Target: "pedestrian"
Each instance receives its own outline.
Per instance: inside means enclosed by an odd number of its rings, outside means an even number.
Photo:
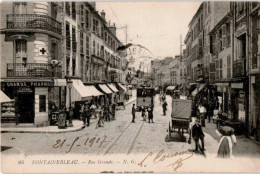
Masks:
[[[111,109],[112,119],[115,120],[116,106],[116,104],[114,102],[111,107]]]
[[[143,105],[141,108],[141,115],[143,119],[143,121],[146,121],[146,109]]]
[[[93,117],[94,115],[95,120],[97,117],[96,112],[96,108],[97,108],[94,102],[93,101],[90,107],[91,113]]]
[[[104,128],[104,114],[102,110],[100,110],[98,114],[98,121],[96,127],[97,128],[98,127],[102,127],[103,126]]]
[[[132,123],[135,123],[135,113],[136,111],[135,104],[133,104],[132,109]]]
[[[91,111],[89,106],[87,102],[86,101],[84,108],[84,112],[83,110],[84,114],[84,126],[87,122],[87,126],[89,126],[90,122],[91,115]]]
[[[213,114],[214,108],[214,101],[212,100],[210,100],[207,111],[208,121],[209,124],[211,121],[212,116],[213,118],[214,112]]]
[[[192,136],[195,142],[195,153],[198,153],[198,149],[200,149],[201,153],[204,154],[204,136],[205,136],[202,130],[202,127],[198,118],[195,120],[195,124],[192,127]],[[201,141],[201,145],[200,147],[199,141]]]
[[[162,107],[163,109],[163,115],[166,116],[167,105],[168,105],[166,101],[166,99],[163,103]]]
[[[150,124],[150,120],[153,124],[154,123],[153,120],[153,110],[150,106],[147,111],[148,111],[148,116],[149,122]]]
[[[235,145],[237,141],[234,133],[234,129],[228,126],[222,126],[215,132],[220,136],[222,136],[219,142],[218,149],[217,157],[220,158],[231,158],[232,156],[232,152],[233,144],[234,142],[234,146]]]
[[[201,124],[204,128],[205,126],[205,122],[206,108],[201,104],[203,103],[200,103],[198,108],[199,112],[199,118],[201,122]]]
[[[106,121],[110,121],[110,114],[109,116],[110,112],[108,103],[107,102],[104,108],[105,115],[105,119]]]

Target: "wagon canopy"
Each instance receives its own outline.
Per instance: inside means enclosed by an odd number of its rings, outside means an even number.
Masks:
[[[171,116],[172,118],[185,119],[190,119],[192,108],[192,100],[175,99],[173,99],[172,102],[172,112]]]

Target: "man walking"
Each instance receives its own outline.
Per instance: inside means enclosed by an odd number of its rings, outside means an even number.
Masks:
[[[135,104],[133,104],[132,109],[132,123],[135,123],[135,113],[136,111]]]
[[[85,125],[87,120],[87,125],[88,127],[90,123],[91,111],[87,103],[85,103],[84,112],[84,123]]]
[[[162,108],[163,106],[163,115],[166,116],[167,104],[166,99],[163,103]]]
[[[148,109],[148,114],[149,124],[151,120],[153,124],[154,123],[153,120],[153,110],[150,106]]]
[[[204,128],[205,126],[205,121],[206,109],[201,103],[198,108],[199,110],[199,112],[200,116],[199,114],[200,118],[201,124]]]
[[[195,123],[192,127],[192,136],[195,142],[195,152],[198,152],[198,148],[200,149],[202,154],[204,154],[204,136],[205,136],[202,130],[202,127],[199,122],[199,119],[196,119]],[[200,146],[199,141],[200,139],[202,146]]]

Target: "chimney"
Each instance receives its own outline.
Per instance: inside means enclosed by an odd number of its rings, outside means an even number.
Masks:
[[[105,20],[105,16],[106,14],[103,9],[101,13],[101,17],[104,21]]]
[[[114,22],[113,25],[114,26],[110,26],[108,27],[111,32],[116,36],[116,27]]]

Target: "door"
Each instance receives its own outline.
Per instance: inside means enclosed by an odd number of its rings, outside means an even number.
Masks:
[[[18,123],[34,123],[34,93],[32,92],[18,92]]]

